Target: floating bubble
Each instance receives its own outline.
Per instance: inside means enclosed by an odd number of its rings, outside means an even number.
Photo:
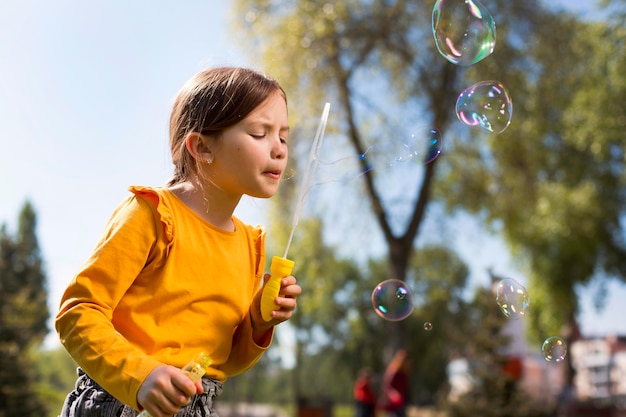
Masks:
[[[461,92],[456,103],[456,114],[460,121],[469,126],[478,126],[491,133],[501,133],[508,127],[511,121],[513,108],[512,101],[508,92],[504,85],[498,81],[489,80],[476,83]]]
[[[412,312],[414,307],[412,294],[409,288],[403,281],[394,279],[389,279],[378,284],[373,290],[371,298],[375,312],[381,317],[390,321],[397,321],[402,320],[409,316]]]
[[[396,140],[392,139],[376,143],[368,147],[362,154],[343,157],[330,161],[320,156],[316,184],[322,184],[330,182],[347,182],[355,179],[371,171],[381,172],[394,167],[405,166],[412,164],[430,164],[441,154],[443,140],[441,132],[435,128],[420,127],[413,130],[410,134],[406,136],[406,140]]]
[[[468,66],[477,63],[491,54],[495,48],[496,38],[496,26],[493,18],[486,8],[479,2],[475,0],[437,0],[433,8],[432,19],[432,29],[438,51],[445,58],[454,64]]]
[[[545,360],[549,362],[559,362],[565,359],[567,352],[567,346],[565,342],[562,338],[555,336],[550,337],[546,338],[542,345],[542,353]]]
[[[433,327],[432,323],[430,322],[425,322],[424,325],[424,330],[429,331],[431,331]]]
[[[514,319],[519,319],[525,315],[525,311],[529,304],[529,297],[525,287],[512,278],[507,278],[499,281],[496,286],[496,302],[505,316]]]
[[[437,129],[434,128],[429,131],[427,138],[426,136],[427,151],[423,159],[426,164],[430,163],[436,159],[440,155],[442,147],[442,137],[441,132]]]
[[[442,136],[440,131],[435,128],[428,129],[424,128],[419,128],[408,134],[408,140],[389,142],[382,146],[378,146],[379,151],[384,152],[383,157],[383,161],[385,161],[387,166],[393,166],[403,162],[430,163],[440,155],[442,147]],[[376,157],[380,160],[380,155]]]

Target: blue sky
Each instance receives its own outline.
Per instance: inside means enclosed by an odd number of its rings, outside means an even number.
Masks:
[[[113,209],[127,194],[127,187],[132,184],[161,185],[170,177],[171,169],[167,140],[167,125],[171,102],[181,85],[195,72],[212,65],[241,65],[259,68],[253,56],[245,55],[236,46],[232,30],[231,4],[227,1],[101,0],[86,2],[78,0],[4,0],[0,5],[0,125],[0,175],[2,190],[0,197],[0,221],[14,228],[20,208],[28,198],[34,205],[39,219],[38,232],[49,281],[51,312],[55,313],[64,287],[91,251]],[[593,314],[588,299],[584,303],[583,330],[594,333],[626,332],[625,325],[618,319],[626,315],[626,309],[618,306],[619,300],[626,299],[626,289],[612,285],[608,306],[602,315]],[[468,240],[461,253],[478,268],[498,267],[502,272],[512,269],[499,241],[487,239],[480,246]],[[246,198],[237,213],[249,223],[263,223],[264,203]],[[53,333],[46,343],[54,347],[57,338]]]

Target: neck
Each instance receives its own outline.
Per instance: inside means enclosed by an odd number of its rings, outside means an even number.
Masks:
[[[218,190],[207,190],[194,181],[189,180],[182,183],[176,184],[170,187],[171,191],[192,210],[209,223],[221,229],[229,231],[234,231],[235,229],[232,217],[235,209],[241,197],[228,196],[222,193]]]

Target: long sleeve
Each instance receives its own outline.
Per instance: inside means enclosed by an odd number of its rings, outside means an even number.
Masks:
[[[141,271],[146,265],[160,260],[149,258],[153,246],[157,240],[157,229],[151,210],[143,200],[129,198],[112,216],[101,239],[93,253],[66,289],[55,324],[62,343],[79,365],[92,377],[98,376],[98,382],[108,391],[123,402],[137,408],[136,393],[140,385],[150,371],[160,363],[132,344],[118,332],[113,323],[116,308]]]
[[[252,328],[250,315],[247,315],[238,327],[233,336],[233,347],[230,355],[227,361],[222,365],[221,369],[229,376],[240,374],[252,367],[269,347],[272,341],[274,330],[271,330],[265,343],[261,346],[257,345],[253,340],[252,335]]]

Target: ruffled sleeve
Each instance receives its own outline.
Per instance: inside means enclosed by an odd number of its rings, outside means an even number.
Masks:
[[[174,240],[174,225],[173,214],[169,206],[165,204],[163,195],[157,192],[154,188],[146,186],[129,186],[129,191],[149,202],[156,214],[155,218],[159,223],[157,226],[160,230],[162,234],[162,238],[167,242],[164,254],[165,258],[168,254]]]

